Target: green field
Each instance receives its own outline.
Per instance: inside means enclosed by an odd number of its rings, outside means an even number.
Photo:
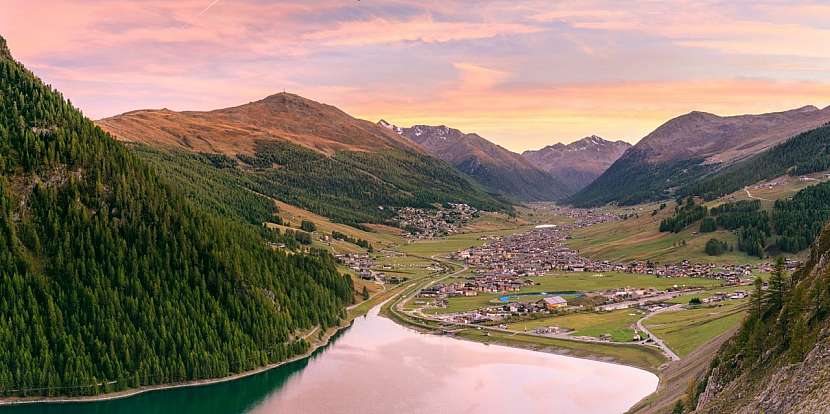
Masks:
[[[454,297],[448,298],[448,306],[445,308],[432,308],[427,310],[426,313],[433,314],[442,314],[471,311],[493,305],[500,304],[495,300],[501,295],[491,294],[479,294],[478,296],[462,297]]]
[[[499,344],[541,351],[546,351],[573,356],[618,363],[642,368],[653,372],[657,372],[658,367],[666,361],[662,353],[655,348],[646,346],[613,344],[591,343],[519,334],[511,334],[500,332],[490,331],[488,335],[484,330],[467,329],[456,333],[458,337],[485,343]]]
[[[660,278],[650,275],[615,272],[602,273],[582,272],[556,272],[548,275],[529,278],[539,284],[524,287],[517,293],[559,292],[563,291],[590,292],[629,287],[634,288],[649,288],[664,289],[676,286],[699,287],[715,287],[720,286],[720,282],[715,280],[695,278]],[[429,309],[427,313],[442,314],[469,311],[502,303],[495,300],[504,294],[481,293],[477,296],[467,297],[454,297],[448,298],[448,306],[444,308],[437,308]],[[522,297],[521,301],[525,302],[540,298],[536,296]]]
[[[567,245],[588,257],[618,262],[624,262],[638,260],[649,260],[660,263],[675,263],[685,260],[696,262],[741,264],[759,262],[759,258],[751,257],[740,251],[727,252],[719,256],[709,256],[704,252],[705,244],[710,238],[716,238],[734,245],[738,238],[731,232],[723,230],[703,234],[697,233],[698,227],[697,222],[679,233],[659,232],[659,221],[672,215],[675,204],[671,202],[652,217],[652,212],[660,206],[656,203],[629,208],[628,213],[633,210],[639,216],[620,221],[607,223],[588,227],[575,231]]]
[[[676,353],[682,357],[687,355],[702,345],[726,331],[740,322],[745,315],[746,300],[722,302],[716,305],[697,307],[681,311],[661,313],[646,320],[644,324],[651,332],[663,340]]]
[[[443,238],[419,240],[401,246],[400,250],[405,253],[425,256],[440,255],[444,255],[484,244],[486,240],[479,240],[484,236],[502,236],[517,233],[531,229],[533,226],[524,226],[494,230],[471,232],[451,235]]]
[[[549,292],[560,291],[575,291],[582,292],[603,291],[611,289],[630,287],[635,288],[649,288],[664,289],[676,286],[699,287],[706,287],[719,286],[720,282],[715,280],[698,278],[666,278],[649,275],[618,272],[597,273],[593,272],[556,272],[543,276],[534,277],[530,279],[538,283],[538,285],[522,288],[522,292],[534,292],[545,291]]]
[[[636,332],[630,327],[645,314],[641,311],[634,309],[626,309],[603,313],[593,312],[583,312],[537,319],[513,323],[508,325],[508,329],[520,331],[531,331],[537,328],[556,326],[574,330],[572,335],[579,336],[599,337],[605,334],[610,334],[615,342],[630,342]]]

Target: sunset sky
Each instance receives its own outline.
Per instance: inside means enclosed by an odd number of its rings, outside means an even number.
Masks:
[[[481,135],[517,152],[558,142],[570,142],[590,134],[634,142],[670,118],[696,109],[725,115],[783,110],[810,104],[822,107],[830,104],[830,3],[786,1],[452,1],[305,0],[301,1],[214,0],[114,0],[36,1],[0,0],[0,30],[16,58],[65,94],[90,117],[99,118],[139,108],[168,108],[176,110],[205,110],[242,104],[284,90],[336,106],[355,116],[374,121],[381,118],[405,127],[415,123],[444,124]]]

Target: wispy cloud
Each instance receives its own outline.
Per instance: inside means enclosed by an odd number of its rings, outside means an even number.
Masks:
[[[42,1],[0,0],[0,27],[15,55],[95,118],[141,107],[169,107],[173,109],[209,109],[249,101],[285,89],[342,107],[346,111],[373,120],[381,117],[403,123],[445,123],[480,132],[507,147],[518,150],[597,133],[613,138],[638,139],[669,117],[693,110],[727,113],[759,112],[811,104],[830,104],[830,51],[830,28],[826,21],[830,5],[808,1],[780,2],[685,1],[515,0],[428,2],[409,0],[371,1],[311,0],[301,2],[246,0],[142,0],[46,0]]]

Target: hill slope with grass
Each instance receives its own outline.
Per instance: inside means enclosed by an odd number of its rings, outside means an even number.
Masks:
[[[426,154],[425,150],[404,137],[366,121],[356,119],[333,107],[290,94],[281,93],[247,105],[206,112],[177,112],[166,110],[135,111],[98,121],[99,125],[120,140],[128,142],[164,176],[188,188],[200,204],[215,205],[217,187],[202,179],[194,181],[186,178],[196,170],[204,177],[215,177],[231,187],[226,193],[240,188],[292,204],[347,224],[382,223],[391,218],[395,207],[428,207],[434,203],[451,202],[466,203],[485,210],[511,211],[510,203],[489,193],[471,179],[445,162]],[[258,217],[246,214],[252,222]],[[183,169],[182,165],[189,165],[190,171]]]
[[[0,185],[0,373],[0,391],[4,396],[61,395],[87,395],[157,384],[225,376],[279,361],[307,351],[309,344],[299,335],[316,327],[335,326],[345,315],[345,306],[353,301],[351,279],[338,273],[331,256],[281,253],[268,248],[264,236],[247,225],[220,218],[188,202],[180,192],[88,119],[61,96],[12,58],[0,37]]]
[[[701,178],[742,160],[762,152],[800,133],[814,129],[830,121],[830,107],[824,109],[808,106],[792,110],[758,115],[722,116],[701,112],[693,112],[673,119],[663,124],[632,147],[591,184],[570,198],[571,203],[580,206],[594,206],[612,202],[623,204],[636,204],[641,202],[666,198],[675,195],[677,189],[692,185]]]
[[[799,176],[822,171],[830,170],[830,126],[825,125],[818,128],[801,133],[770,149],[740,162],[733,164],[678,191],[679,195],[698,195],[710,200],[738,190],[746,186],[785,175]]]

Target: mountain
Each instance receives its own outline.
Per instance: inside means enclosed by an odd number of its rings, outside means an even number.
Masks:
[[[722,347],[706,374],[690,386],[691,394],[677,405],[685,405],[687,413],[694,407],[697,413],[826,413],[830,403],[830,310],[830,297],[827,290],[830,285],[830,228],[825,227],[812,246],[808,260],[790,276],[776,277],[775,273],[770,277],[768,289],[764,290],[758,282],[748,310],[748,315],[738,333]]]
[[[788,174],[795,176],[830,170],[830,124],[801,133],[761,153],[730,165],[698,181],[689,184],[678,190],[678,195],[698,195],[710,200],[738,190],[748,185],[768,180]]]
[[[234,107],[204,112],[189,111],[177,112],[166,109],[156,110],[138,110],[97,121],[98,125],[123,141],[144,143],[155,147],[172,148],[181,148],[196,152],[225,154],[232,156],[239,154],[254,154],[257,141],[283,141],[296,144],[329,155],[339,151],[355,151],[374,152],[387,149],[420,150],[414,144],[398,135],[364,120],[359,120],[332,106],[320,103],[289,93],[278,93],[257,101]]]
[[[417,125],[407,128],[399,128],[382,121],[379,124],[408,138],[418,145],[424,148],[431,154],[450,163],[463,172],[471,176],[488,189],[521,201],[546,201],[560,199],[570,193],[569,189],[555,178],[536,167],[523,157],[489,141],[474,133],[464,133],[456,129],[440,126]]]
[[[703,176],[763,151],[797,134],[820,126],[830,121],[830,107],[820,110],[812,105],[792,110],[758,115],[722,116],[701,112],[692,112],[666,122],[627,151],[599,177],[594,182],[572,197],[569,201],[578,206],[595,206],[614,201],[623,204],[631,204],[668,197],[673,194],[673,189],[687,185]]]
[[[597,136],[593,135],[566,145],[559,143],[547,146],[538,150],[529,150],[522,153],[524,157],[537,167],[547,172],[569,187],[576,191],[580,190],[592,182],[620,157],[632,145],[623,141],[609,141]]]
[[[339,274],[332,256],[279,252],[269,248],[263,231],[207,213],[184,198],[178,190],[89,120],[60,95],[12,59],[0,37],[0,171],[0,360],[0,386],[6,396],[61,395],[88,395],[150,385],[225,376],[283,360],[306,351],[310,345],[297,333],[332,326],[340,322],[354,294],[350,277]]]
[[[385,222],[393,216],[395,207],[428,207],[436,203],[463,202],[484,210],[509,211],[513,208],[508,202],[492,195],[447,163],[427,154],[423,148],[394,132],[366,121],[356,119],[333,107],[291,94],[281,93],[245,105],[205,112],[178,112],[167,110],[138,110],[98,121],[99,125],[120,140],[130,142],[135,153],[152,163],[160,173],[183,188],[200,203],[216,208],[237,200],[233,190],[241,188],[295,205],[350,225]],[[240,205],[238,209],[251,223],[261,219],[261,214],[242,210]],[[195,171],[202,171],[196,175],[216,178],[212,180],[192,180]],[[216,202],[217,187],[228,196]]]

